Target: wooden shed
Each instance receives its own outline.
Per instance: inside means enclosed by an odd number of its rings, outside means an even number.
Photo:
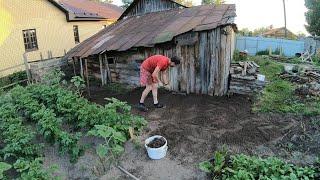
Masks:
[[[156,54],[161,54],[171,57],[175,55],[182,57],[182,61],[180,66],[169,69],[169,89],[175,91],[190,93],[197,93],[222,96],[226,94],[228,90],[229,71],[235,45],[235,33],[236,25],[234,24],[235,12],[235,5],[230,4],[214,5],[204,5],[191,7],[187,7],[170,0],[134,0],[133,2],[113,25],[107,27],[69,51],[66,56],[69,59],[73,58],[73,64],[75,68],[75,73],[79,73],[85,77],[92,76],[101,79],[101,83],[116,82],[126,83],[135,86],[139,86],[139,68],[142,61],[149,56]]]

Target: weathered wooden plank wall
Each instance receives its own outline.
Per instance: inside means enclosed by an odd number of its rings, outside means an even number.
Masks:
[[[162,11],[171,9],[178,8],[179,6],[178,4],[168,0],[141,0],[133,7],[131,11],[129,11],[125,17],[140,15],[147,13]]]
[[[141,48],[135,52],[108,55],[118,58],[116,59],[131,59],[129,60],[120,61],[109,66],[113,82],[114,81],[130,84],[134,86],[140,86],[139,81],[139,74],[140,63],[137,63],[133,57],[138,56],[142,60],[152,55],[158,54],[162,54],[169,57],[176,55],[182,57],[181,65],[176,67],[170,68],[168,73],[169,77],[169,82],[168,89],[174,91],[179,91],[188,93],[197,93],[220,96],[225,95],[228,90],[229,84],[230,65],[234,49],[234,40],[235,36],[231,26],[227,26],[208,31],[203,31],[198,34],[199,38],[195,44],[180,44],[163,46],[158,46],[151,48]],[[99,65],[99,61],[91,68],[95,68],[95,72],[100,72]]]

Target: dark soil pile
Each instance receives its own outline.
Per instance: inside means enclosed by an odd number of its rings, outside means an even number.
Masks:
[[[149,144],[147,144],[148,147],[153,148],[159,148],[165,145],[165,141],[166,142],[164,138],[162,137],[160,138],[156,138],[152,140]]]

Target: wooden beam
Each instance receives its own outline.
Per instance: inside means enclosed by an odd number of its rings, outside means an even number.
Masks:
[[[112,80],[109,66],[107,58],[107,54],[105,54],[105,73],[107,76],[108,77],[104,79],[107,79],[108,82],[112,82]]]
[[[76,76],[76,72],[75,63],[75,57],[72,57],[72,62],[74,74],[74,76]]]
[[[88,96],[91,97],[90,90],[89,78],[88,71],[87,58],[85,60],[85,73],[86,77],[87,85]]]
[[[104,76],[105,76],[103,71],[102,56],[103,55],[99,54],[99,58],[100,70],[100,74],[102,86],[105,85],[105,80]]]
[[[80,56],[80,74],[83,79],[84,77],[83,70],[83,66],[82,59]]]

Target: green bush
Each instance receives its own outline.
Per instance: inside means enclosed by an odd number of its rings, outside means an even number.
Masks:
[[[217,162],[215,158],[213,162],[206,161],[199,164],[200,168],[201,169],[208,173],[210,173],[213,175],[213,179],[246,180],[265,179],[285,179],[289,180],[308,179],[316,179],[318,175],[317,169],[311,166],[309,167],[301,167],[291,164],[287,163],[280,159],[274,157],[262,158],[253,156],[249,156],[241,154],[237,155],[233,155],[228,158],[225,152],[216,151],[214,157],[220,156]]]

